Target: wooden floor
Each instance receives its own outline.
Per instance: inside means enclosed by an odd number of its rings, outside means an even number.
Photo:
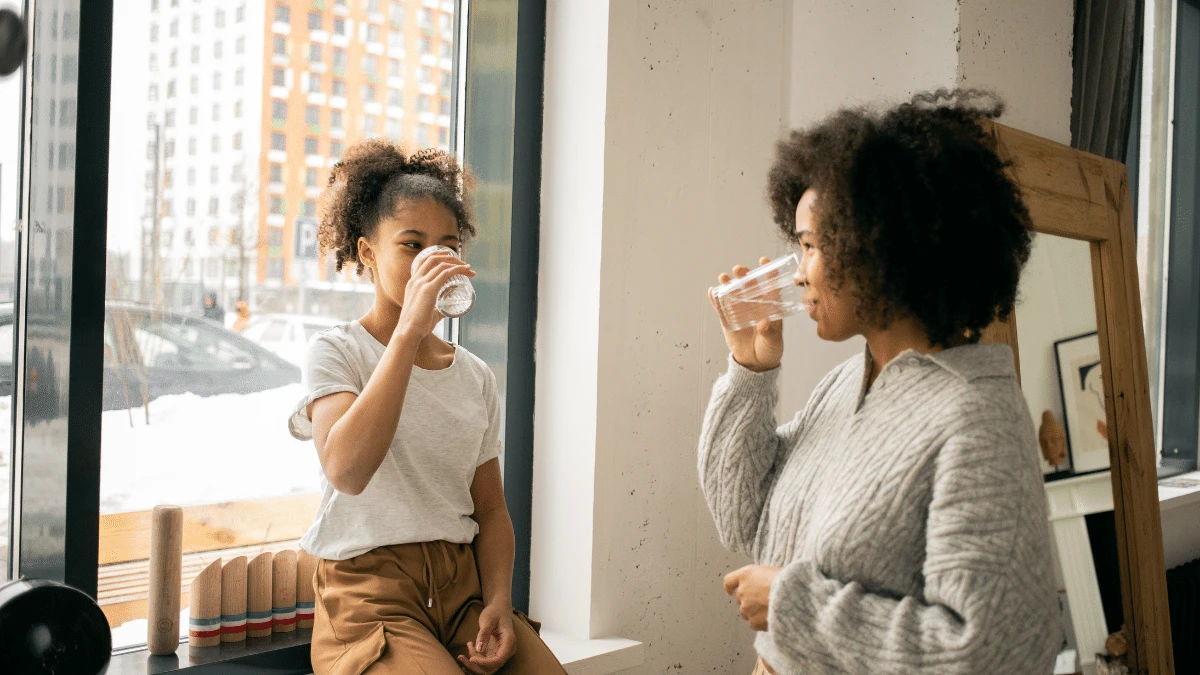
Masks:
[[[240,556],[252,557],[263,552],[296,549],[298,541],[312,522],[320,500],[320,494],[305,494],[278,498],[184,508],[182,589],[183,593],[182,607],[188,606],[188,588],[195,576],[216,558],[231,559]],[[98,602],[113,627],[146,616],[149,573],[149,537],[150,511],[101,515],[100,533]]]

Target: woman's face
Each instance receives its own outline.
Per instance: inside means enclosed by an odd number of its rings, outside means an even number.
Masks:
[[[461,244],[457,222],[452,212],[431,197],[412,200],[401,199],[392,214],[380,220],[372,237],[359,239],[359,250],[362,261],[372,272],[378,297],[385,298],[398,307],[402,306],[406,287],[411,275],[413,260],[422,249],[440,244],[460,252]]]
[[[849,283],[844,283],[840,289],[834,290],[828,277],[828,268],[817,245],[820,225],[812,209],[818,195],[811,187],[802,196],[796,208],[796,229],[802,254],[800,267],[795,278],[796,284],[805,287],[804,299],[810,305],[809,313],[816,323],[818,336],[825,340],[841,342],[863,332],[856,314],[857,304]]]

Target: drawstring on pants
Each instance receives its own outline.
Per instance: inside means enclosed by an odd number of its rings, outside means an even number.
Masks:
[[[445,618],[442,614],[443,610],[440,598],[440,590],[452,584],[458,575],[457,562],[447,553],[447,546],[445,542],[436,541],[434,542],[422,542],[420,545],[424,559],[424,575],[428,595],[427,600],[427,609],[434,609],[436,599],[438,626],[444,626]],[[428,550],[431,545],[436,547],[440,550],[443,560],[443,566],[447,572],[453,564],[454,571],[440,588],[436,583],[432,561]]]

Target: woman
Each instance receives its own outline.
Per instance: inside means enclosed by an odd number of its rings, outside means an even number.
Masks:
[[[729,574],[724,585],[758,636],[759,671],[783,675],[829,673],[1050,673],[1059,640],[1047,518],[1034,430],[1008,346],[977,344],[982,330],[1012,312],[1021,269],[1028,258],[1032,235],[1029,215],[979,121],[1000,115],[1002,104],[981,93],[938,91],[877,115],[861,109],[840,111],[808,130],[792,132],[779,145],[768,188],[776,222],[804,254],[797,276],[820,338],[837,342],[864,335],[867,348],[829,373],[794,420],[777,428],[774,415],[783,342],[779,321],[724,335],[732,354],[728,372],[716,382],[699,444],[699,467],[705,495],[726,547],[750,555],[758,563]]]
[[[494,375],[480,359],[432,334],[441,317],[435,306],[438,292],[454,275],[475,276],[470,267],[450,252],[436,252],[412,271],[413,259],[426,247],[441,245],[457,251],[474,232],[466,202],[463,172],[446,153],[426,150],[410,157],[383,141],[368,141],[352,148],[334,168],[322,204],[319,240],[325,252],[334,252],[338,271],[347,263],[368,271],[376,289],[373,306],[361,319],[316,335],[309,348],[307,385],[310,390],[289,421],[293,436],[314,441],[323,472],[323,498],[315,521],[300,545],[318,558],[312,661],[317,675],[358,675],[362,673],[425,673],[429,675],[566,673],[525,617],[513,611],[510,592],[514,560],[514,534],[504,500],[498,456],[501,450],[499,397]]]

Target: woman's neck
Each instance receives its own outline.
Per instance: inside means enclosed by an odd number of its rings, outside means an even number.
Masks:
[[[934,353],[942,350],[941,346],[932,344],[927,334],[916,318],[906,317],[893,321],[887,328],[874,330],[864,333],[872,362],[872,371],[869,378],[869,383],[873,383],[885,366],[900,354],[910,349],[922,353]]]
[[[363,328],[386,347],[392,338],[398,325],[401,313],[401,307],[381,302],[377,299],[369,310],[359,321]],[[448,345],[431,333],[423,337],[417,348],[416,365],[428,369],[437,369],[445,366],[443,362],[446,356]]]

